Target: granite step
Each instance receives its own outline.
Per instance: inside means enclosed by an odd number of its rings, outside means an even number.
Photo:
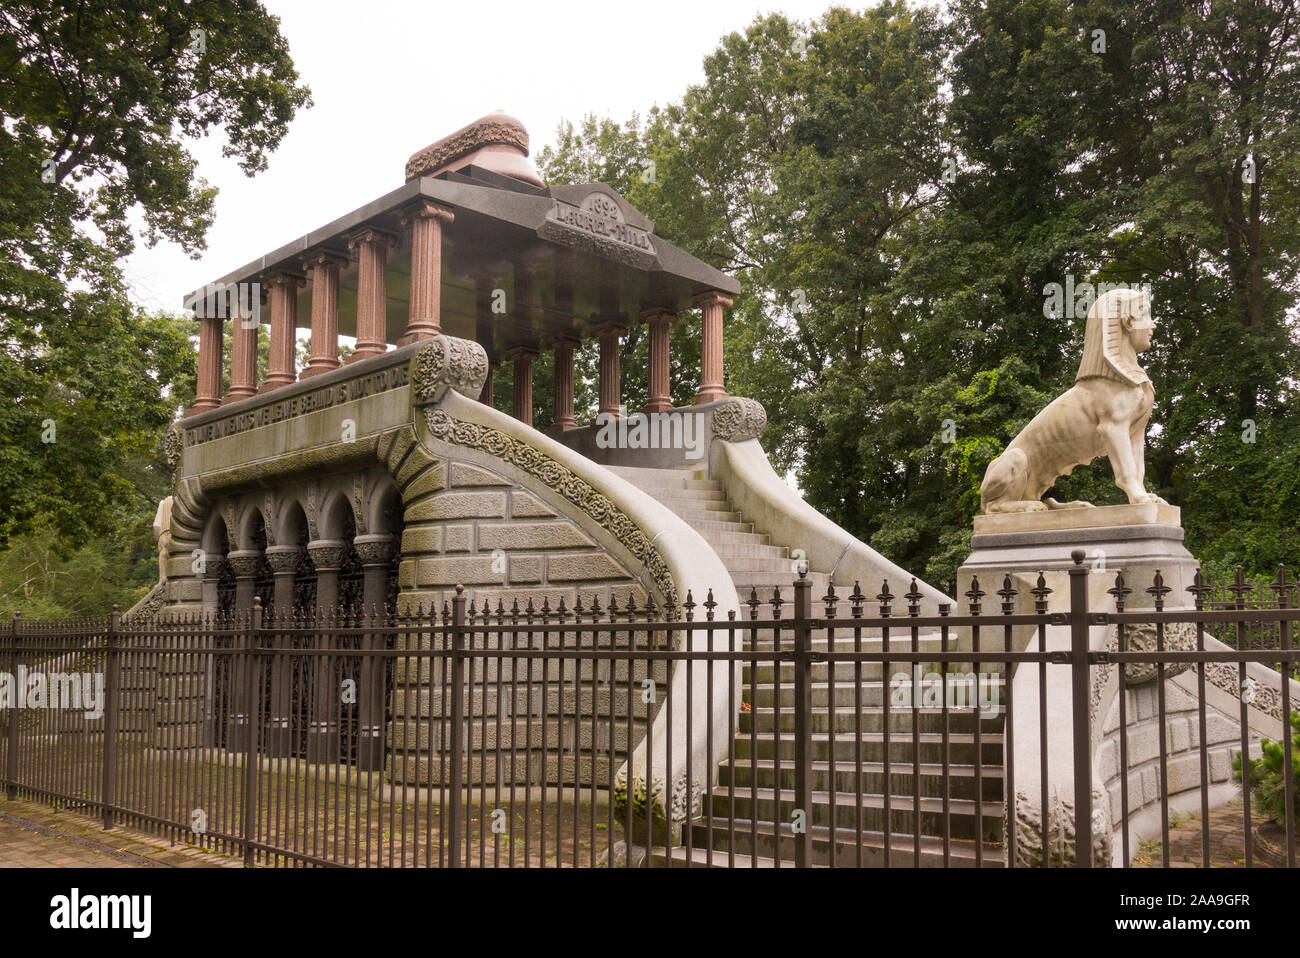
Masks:
[[[729,853],[724,850],[716,850],[697,847],[690,848],[680,845],[675,845],[670,849],[656,847],[649,858],[651,867],[699,867],[772,868],[779,867],[776,860],[768,857]]]
[[[950,798],[973,799],[978,785],[986,801],[1000,801],[1003,794],[1003,769],[995,766],[982,766],[978,772],[974,765],[957,763],[944,764],[923,762],[919,765],[891,763],[887,771],[892,794],[911,794],[919,775],[923,795],[942,797],[946,786]],[[809,777],[813,790],[828,791],[833,786],[835,791],[847,793],[879,793],[886,778],[886,764],[877,760],[831,762],[824,759],[809,761]],[[765,759],[750,761],[723,760],[720,764],[715,794],[726,796],[729,803],[731,782],[740,790],[756,783],[761,787],[770,788],[779,781],[782,788],[794,788],[797,771],[793,763]]]
[[[768,559],[783,560],[787,565],[790,561],[788,547],[767,545],[758,543],[720,543],[716,544],[711,542],[715,551],[731,569],[728,559],[757,560]]]
[[[735,511],[724,493],[704,493],[696,496],[688,496],[684,494],[665,495],[655,497],[659,502],[678,515],[683,511]]]
[[[871,760],[883,761],[883,733],[878,731],[864,732],[857,738],[850,732],[837,732],[833,737],[825,731],[814,731],[811,736],[811,756],[813,760],[834,760],[855,761],[860,754],[864,761]],[[749,733],[737,734],[734,745],[737,762],[748,762],[752,754],[760,759],[777,759],[783,763],[793,763],[795,751],[795,740],[792,731],[777,734],[755,731],[752,741]],[[966,731],[950,731],[947,737],[947,761],[973,764],[975,754],[973,733]],[[916,739],[921,763],[937,763],[944,760],[944,737],[940,731],[921,731]],[[912,734],[892,732],[890,746],[890,762],[901,768],[914,765]],[[1001,767],[1003,738],[1001,733],[984,732],[981,738],[982,765],[986,768]]]
[[[888,816],[892,833],[912,836],[918,819],[916,808],[920,809],[920,830],[922,835],[942,837],[946,832],[954,837],[973,838],[979,830],[987,840],[1000,841],[1004,806],[1001,800],[979,802],[950,796],[947,802],[948,818],[944,817],[945,804],[942,797],[922,795],[918,806],[913,794],[888,795]],[[855,828],[860,815],[866,828],[883,830],[886,814],[886,795],[833,792],[811,789],[811,808],[807,810],[809,825]],[[714,819],[729,815],[733,804],[738,818],[756,818],[760,821],[791,821],[798,803],[794,788],[737,788],[712,791]]]
[[[738,532],[708,529],[700,529],[701,534],[709,544],[715,548],[748,545],[770,545],[770,536],[754,532]],[[777,547],[783,549],[787,547]]]
[[[886,859],[884,832],[864,829],[860,835],[855,828],[829,828],[822,825],[808,828],[812,849],[809,865],[824,866],[856,867],[860,861],[863,867],[913,867],[916,863],[916,843],[913,835],[904,833],[891,834],[889,854]],[[795,837],[791,825],[737,818],[726,822],[715,817],[711,836],[705,819],[695,821],[692,837],[696,846],[725,854],[730,847],[738,856],[755,857],[769,861],[780,859],[780,868],[793,866]],[[947,843],[948,852],[947,863],[952,867],[975,867],[977,860],[974,841],[954,839]],[[920,867],[945,867],[945,839],[922,836],[920,844]],[[983,847],[985,867],[1000,867],[1006,858],[1002,844],[986,842]]]
[[[721,509],[716,510],[709,508],[707,503],[696,504],[691,508],[671,510],[694,528],[696,525],[696,521],[740,523],[742,515],[738,512]],[[725,507],[730,504],[722,503],[721,505]]]
[[[647,482],[670,482],[675,479],[683,480],[703,477],[703,470],[694,466],[685,466],[677,468],[663,468],[620,466],[605,466],[610,471],[619,476],[630,481]]]

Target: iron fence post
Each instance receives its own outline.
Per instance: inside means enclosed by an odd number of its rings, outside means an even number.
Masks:
[[[110,617],[106,637],[106,700],[104,704],[104,745],[101,792],[103,817],[103,827],[108,830],[113,827],[113,808],[116,802],[117,739],[119,726],[120,670],[119,640],[120,630],[120,619],[119,606],[115,603]]]
[[[12,802],[17,796],[19,729],[19,710],[15,703],[9,710],[8,718],[5,779],[6,783],[6,798]],[[19,637],[21,625],[21,613],[14,611],[10,653],[9,673],[16,682],[19,650]]]
[[[802,571],[794,586],[795,597],[794,608],[795,700],[795,814],[803,813],[802,831],[795,834],[795,852],[796,868],[807,868],[811,857],[811,836],[812,814],[810,769],[812,717],[811,713],[812,697],[810,659],[811,645],[811,582]],[[832,821],[832,843],[834,840],[834,822]]]
[[[451,661],[452,668],[450,713],[451,723],[450,747],[451,773],[448,848],[449,846],[449,867],[459,867],[462,848],[463,785],[464,775],[463,759],[464,743],[464,715],[465,645],[466,601],[463,585],[457,584],[452,604],[453,618]]]
[[[1089,710],[1090,700],[1090,685],[1088,607],[1088,568],[1083,565],[1085,551],[1076,549],[1071,552],[1072,566],[1069,570],[1070,593],[1071,665],[1074,742],[1074,799],[1076,868],[1090,868],[1092,864],[1091,777],[1090,728]]]
[[[256,717],[260,712],[256,645],[258,632],[262,624],[261,596],[255,596],[245,641],[244,655],[244,682],[245,726],[242,791],[243,813],[241,817],[241,836],[244,866],[251,867],[254,863],[254,837],[257,740]]]

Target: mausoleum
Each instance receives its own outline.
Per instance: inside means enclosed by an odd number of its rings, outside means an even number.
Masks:
[[[198,401],[167,437],[175,494],[159,513],[167,576],[152,598],[162,616],[248,613],[257,600],[264,619],[434,612],[459,584],[479,608],[676,607],[688,596],[713,599],[723,617],[754,591],[768,596],[804,570],[820,596],[833,581],[847,595],[856,580],[907,582],[906,574],[809,506],[776,475],[759,443],[767,418],[759,402],[727,394],[722,331],[738,282],[654,234],[654,223],[603,183],[546,186],[528,160],[528,136],[518,120],[496,112],[411,155],[398,188],[225,274],[185,298],[200,319]],[[365,761],[403,782],[428,774],[390,760],[403,729],[399,716],[417,694],[400,674],[360,712]],[[618,345],[632,324],[646,324],[649,343],[648,404],[625,421]],[[698,385],[689,403],[675,406],[669,394],[669,326],[690,323],[701,345]],[[282,733],[270,747],[308,756],[329,754],[338,732],[307,717],[265,715]],[[573,409],[574,356],[582,349],[599,350],[599,422],[578,422]],[[554,423],[546,435],[532,427],[532,365],[543,349],[554,353]],[[504,362],[513,370],[512,417],[494,409],[491,373]],[[306,327],[311,345],[305,369],[295,371],[295,340]],[[203,737],[195,709],[161,709]],[[265,375],[258,376],[259,338],[270,336]],[[922,584],[923,601],[930,612],[944,596]],[[355,337],[355,350],[341,363],[339,335]],[[707,780],[711,760],[700,753],[692,759]],[[229,368],[223,369],[223,338],[232,337]],[[612,748],[616,759],[637,743],[623,741]]]
[[[928,629],[897,630],[915,651],[980,653],[976,628],[947,626],[954,600],[903,571],[813,508],[775,472],[760,443],[767,417],[759,400],[728,394],[722,332],[739,283],[656,235],[651,221],[606,184],[546,185],[528,160],[528,136],[518,120],[496,112],[411,155],[398,188],[224,275],[185,298],[200,319],[198,399],[166,439],[174,492],[158,509],[162,581],[130,616],[156,615],[164,623],[233,616],[298,623],[287,642],[422,642],[417,628],[351,629],[349,622],[432,621],[456,601],[514,623],[655,608],[677,624],[654,635],[674,652],[712,650],[705,632],[679,627],[701,605],[710,619],[742,615],[796,579],[831,612],[852,593],[853,616],[874,599],[878,620],[853,638],[853,649],[886,649],[893,598]],[[989,468],[969,557],[959,576],[958,614],[996,590],[1003,613],[1030,616],[1003,630],[1004,653],[1040,648],[1038,669],[984,663],[976,680],[1005,701],[961,713],[886,704],[886,660],[814,665],[820,678],[796,690],[790,671],[725,660],[624,662],[623,684],[658,683],[664,694],[616,705],[595,660],[559,676],[572,690],[538,698],[504,693],[505,665],[464,682],[483,729],[470,736],[457,781],[502,789],[607,781],[605,799],[669,837],[693,826],[730,753],[752,761],[710,807],[701,843],[722,849],[745,830],[751,854],[779,858],[785,817],[783,703],[825,706],[826,738],[799,745],[827,767],[796,770],[823,783],[808,793],[821,852],[892,861],[891,837],[910,832],[916,864],[1005,858],[1010,845],[1021,863],[1068,863],[1075,808],[1091,788],[1093,858],[1110,862],[1121,821],[1148,832],[1163,798],[1228,797],[1231,741],[1256,739],[1284,710],[1233,711],[1237,672],[1211,671],[1204,690],[1182,669],[1133,671],[1130,689],[1102,658],[1089,685],[1083,641],[1108,656],[1119,633],[1101,619],[1076,635],[1065,622],[1080,601],[1150,610],[1186,608],[1197,565],[1183,547],[1179,512],[1143,487],[1143,440],[1155,399],[1136,356],[1152,342],[1149,300],[1124,293],[1091,313],[1077,385],[1039,414]],[[413,659],[357,657],[355,676],[342,656],[332,678],[275,655],[259,692],[231,695],[219,666],[202,681],[159,673],[152,708],[160,743],[224,748],[250,720],[266,754],[373,773],[386,790],[445,787],[446,744],[430,739],[430,719],[447,714],[446,689]],[[1195,717],[1216,736],[1193,776],[1195,738],[1174,739],[1169,787],[1124,790],[1155,775],[1150,749],[1126,751],[1125,729],[1154,741],[1168,694],[1184,731]],[[1108,456],[1128,506],[1039,501],[1063,471]],[[648,403],[628,414],[619,343],[637,323],[649,334]],[[699,377],[691,397],[670,395],[669,328],[686,323],[699,344]],[[544,349],[554,354],[553,425],[534,429],[533,365]],[[574,408],[575,356],[597,350],[599,403],[592,422]],[[1129,636],[1137,648],[1196,641],[1186,622]],[[320,706],[340,677],[360,685],[355,707]],[[510,364],[511,415],[494,407],[493,372]],[[743,742],[733,707],[747,693],[756,712]],[[565,641],[616,644],[619,629],[608,626]],[[1087,725],[1101,731],[1072,752],[1058,746]],[[310,335],[306,365],[298,370],[294,349],[301,329]],[[1277,672],[1252,664],[1258,685],[1280,688]],[[890,762],[914,768],[897,797]],[[729,801],[742,791],[753,819],[746,825]],[[501,651],[523,634],[498,631]],[[1047,672],[1047,656],[1077,668]],[[341,362],[340,335],[356,342]],[[270,350],[259,374],[261,336]]]

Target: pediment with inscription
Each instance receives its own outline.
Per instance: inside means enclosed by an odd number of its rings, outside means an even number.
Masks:
[[[538,234],[541,238],[562,244],[642,269],[649,269],[656,264],[656,252],[651,232],[653,224],[615,192],[603,187],[587,187],[583,193],[579,187],[553,189],[553,203]]]

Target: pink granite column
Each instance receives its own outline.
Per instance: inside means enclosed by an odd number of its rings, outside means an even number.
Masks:
[[[677,314],[664,309],[656,308],[642,313],[642,319],[647,322],[649,331],[649,395],[647,404],[642,411],[646,413],[660,412],[673,408],[670,396],[669,337],[671,324],[677,321]]]
[[[393,234],[367,226],[349,236],[349,248],[359,248],[358,291],[355,350],[348,359],[349,363],[384,354],[387,348],[386,331],[387,298],[386,293],[386,258],[389,248],[395,245],[396,238]]]
[[[692,305],[702,310],[701,337],[701,377],[699,389],[693,400],[695,404],[710,402],[725,397],[723,355],[723,309],[732,305],[732,300],[720,292],[711,291],[693,298]]]
[[[245,315],[236,297],[232,296],[230,301],[231,305],[232,347],[230,377],[230,388],[222,404],[231,403],[255,395],[257,391],[256,378],[256,367],[260,326],[253,315]]]
[[[439,335],[440,330],[441,268],[441,251],[442,227],[455,219],[452,211],[430,200],[422,199],[403,213],[402,223],[411,225],[411,253],[410,313],[406,332],[399,341],[398,346]]]
[[[574,417],[574,352],[579,343],[578,338],[558,338],[553,342],[554,366],[554,422],[550,431],[561,432],[576,428],[576,421]]]
[[[305,283],[305,278],[300,274],[281,270],[264,279],[270,290],[270,337],[267,376],[259,391],[263,392],[293,383],[296,379],[295,368],[295,345],[297,322],[297,292]]]
[[[215,408],[221,405],[222,364],[224,324],[223,317],[204,314],[200,320],[199,353],[197,369],[196,400],[190,410],[191,414]]]
[[[538,350],[528,347],[518,347],[506,352],[506,358],[513,361],[513,393],[512,416],[527,425],[532,426],[532,367],[534,359],[538,356]]]
[[[307,378],[339,367],[338,348],[339,277],[341,268],[348,262],[345,256],[323,249],[307,257],[305,263],[312,272],[311,330],[309,360],[300,378]]]
[[[596,329],[600,346],[599,383],[599,406],[598,413],[608,413],[615,416],[619,414],[621,396],[619,338],[626,332],[626,327],[619,324],[605,324]]]

